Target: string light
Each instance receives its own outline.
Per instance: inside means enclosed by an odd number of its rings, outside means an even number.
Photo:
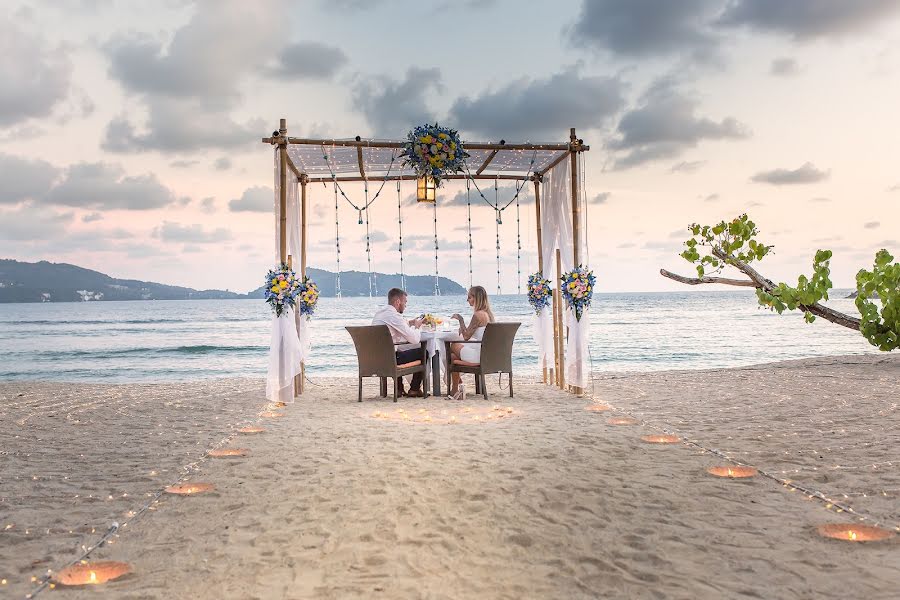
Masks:
[[[401,181],[399,178],[396,183],[398,214],[398,221],[399,237],[398,248],[400,263],[401,289],[406,289],[405,275],[404,266],[402,225],[403,223],[402,212]]]
[[[341,259],[339,217],[339,210],[337,186],[336,179],[333,183],[335,208],[335,233],[336,255],[336,268],[335,291],[335,295],[338,299],[342,297],[341,280]]]
[[[494,178],[495,198],[495,214],[496,246],[495,244],[496,252],[497,291],[498,296],[502,294],[501,284],[501,280],[500,231],[500,226],[502,222],[502,211],[496,208],[499,204],[498,178]]]
[[[436,297],[441,295],[439,281],[438,258],[438,252],[439,248],[438,241],[438,230],[437,207],[437,202],[432,202],[433,212],[434,239],[435,261],[435,271],[434,294]]]
[[[466,192],[467,214],[468,247],[469,269],[469,285],[470,289],[474,285],[473,278],[473,253],[472,230],[471,205],[471,187],[469,179],[466,179]]]

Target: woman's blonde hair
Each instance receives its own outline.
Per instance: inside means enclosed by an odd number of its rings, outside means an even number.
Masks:
[[[473,307],[475,311],[485,311],[489,318],[489,322],[496,322],[495,316],[491,308],[487,292],[483,286],[474,286],[469,289],[469,293],[473,296],[474,302]]]

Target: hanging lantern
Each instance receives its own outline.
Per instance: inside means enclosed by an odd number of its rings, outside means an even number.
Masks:
[[[436,203],[436,185],[434,179],[431,177],[419,177],[417,180],[417,202]]]

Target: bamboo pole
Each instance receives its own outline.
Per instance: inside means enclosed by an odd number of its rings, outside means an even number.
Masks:
[[[580,250],[581,228],[581,208],[578,190],[579,186],[579,178],[577,157],[579,157],[576,151],[570,152],[571,160],[571,186],[572,208],[573,242],[573,265],[578,266],[581,262]],[[570,142],[573,148],[579,145],[575,130],[575,128],[570,128]],[[572,391],[579,396],[583,395],[583,389],[577,386],[573,386]],[[576,356],[572,358],[577,361],[581,361],[582,359],[580,348],[576,348]]]
[[[541,202],[540,197],[541,181],[540,177],[533,177],[534,189],[537,238],[538,270],[543,276],[543,254],[541,210]],[[547,358],[545,356],[542,365],[542,380],[545,385],[548,380]]]
[[[279,221],[280,225],[279,238],[279,246],[280,250],[279,257],[281,263],[285,264],[287,257],[286,213],[287,159],[287,148],[285,142],[279,142],[280,168],[279,189]],[[286,136],[287,131],[285,119],[280,119],[280,126],[279,131],[282,137]]]
[[[301,261],[300,272],[301,282],[306,277],[307,261],[307,238],[308,230],[307,207],[307,178],[305,174],[300,178],[301,194],[301,209],[300,213],[301,221],[300,228],[301,226]],[[300,366],[301,370],[299,375],[300,381],[298,388],[300,396],[305,392],[305,362],[301,362]]]
[[[357,175],[347,176],[337,175],[334,179],[329,175],[327,176],[316,176],[307,178],[309,183],[329,183],[336,179],[339,182],[386,181],[412,181],[417,179],[417,175],[393,175],[387,176],[369,175],[364,178]],[[470,179],[480,180],[508,180],[521,181],[524,179],[532,179],[532,176],[522,173],[521,175],[503,174],[478,175],[472,174]],[[442,180],[462,180],[469,179],[469,175],[450,174],[442,176]]]
[[[554,287],[551,296],[552,302],[551,307],[552,311],[553,333],[553,343],[554,363],[553,370],[551,374],[551,381],[554,385],[559,386],[560,362],[558,338],[559,336],[559,321],[557,312],[559,301],[559,290]]]
[[[339,147],[360,147],[383,148],[403,148],[407,141],[371,140],[340,139],[319,139],[286,137],[286,143],[292,145],[332,146]],[[546,143],[536,144],[524,143],[520,144],[476,142],[463,142],[465,149],[470,150],[562,150],[567,151],[571,149],[569,143]],[[280,142],[280,138],[264,137],[260,141],[271,144]],[[580,150],[589,150],[589,146],[582,146]]]
[[[559,327],[557,340],[559,351],[559,372],[558,376],[559,386],[562,389],[566,389],[565,378],[565,337],[566,327],[563,318],[564,313],[563,308],[563,299],[559,288],[561,277],[561,256],[560,249],[556,249],[556,268],[557,294],[558,298],[557,307]]]

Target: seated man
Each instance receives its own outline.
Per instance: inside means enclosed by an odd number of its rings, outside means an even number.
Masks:
[[[397,364],[403,364],[421,359],[420,340],[420,329],[422,322],[421,318],[408,321],[401,316],[404,312],[407,304],[408,296],[404,289],[394,288],[388,292],[388,304],[377,312],[373,318],[372,325],[386,325],[389,329],[394,342],[405,344],[405,346],[398,346],[396,354]],[[415,397],[421,397],[422,373],[413,373],[409,392],[404,392],[402,378],[398,378],[398,390],[400,394]]]

